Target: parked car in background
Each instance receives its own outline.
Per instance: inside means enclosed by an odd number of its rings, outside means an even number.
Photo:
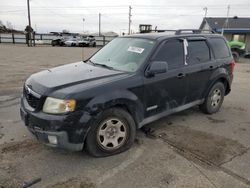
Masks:
[[[82,39],[78,41],[78,45],[84,47],[84,46],[89,47],[89,46],[94,47],[96,46],[96,41],[94,37],[95,36],[90,36],[92,35],[85,37],[80,38]]]
[[[65,46],[78,46],[79,42],[78,44],[79,39],[77,38],[71,38],[69,39],[64,42],[65,44]]]
[[[66,37],[60,37],[56,38],[51,41],[51,45],[54,46],[64,46],[65,44],[65,40],[67,40]]]

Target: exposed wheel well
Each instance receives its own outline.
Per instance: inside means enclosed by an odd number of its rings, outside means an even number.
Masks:
[[[226,78],[219,78],[218,80],[213,83],[220,82],[222,82],[224,84],[225,90],[225,95],[229,94],[230,90],[231,90],[228,82]]]
[[[131,112],[131,110],[124,104],[116,104],[110,107],[111,108],[120,108],[128,112],[132,117],[133,118],[137,128],[138,128],[138,118],[136,117],[136,113],[134,112],[135,113]]]

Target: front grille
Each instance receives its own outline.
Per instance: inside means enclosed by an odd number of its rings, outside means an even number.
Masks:
[[[23,94],[24,92],[24,97],[25,97],[28,103],[32,108],[36,109],[38,107],[40,99],[40,96],[37,94],[36,94],[26,86],[25,85],[24,90]]]

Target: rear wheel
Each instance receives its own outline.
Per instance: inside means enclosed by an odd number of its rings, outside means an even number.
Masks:
[[[237,51],[232,51],[233,59],[234,57],[235,62],[238,62],[239,60],[240,55],[239,54]]]
[[[55,41],[53,41],[51,42],[52,46],[54,46],[58,43]]]
[[[204,113],[208,114],[212,114],[218,112],[223,102],[224,98],[225,91],[225,87],[223,83],[219,82],[216,82],[211,88],[208,94],[205,99],[205,101],[201,106],[200,104],[200,108]]]
[[[120,153],[130,148],[134,142],[136,130],[134,121],[130,114],[126,111],[120,108],[113,108],[105,111],[97,117],[97,119],[93,121],[92,126],[87,136],[86,141],[86,148],[90,154],[96,157],[103,157],[112,155]]]

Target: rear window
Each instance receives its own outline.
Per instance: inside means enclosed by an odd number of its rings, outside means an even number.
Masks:
[[[230,56],[230,53],[227,45],[224,39],[220,38],[210,38],[210,42],[213,49],[214,54],[216,59],[220,59],[225,58]]]
[[[184,65],[184,51],[183,42],[179,40],[169,40],[171,41],[167,41],[160,49],[157,53],[154,59],[154,60],[159,61],[166,61],[168,64],[168,68],[170,69],[174,69],[180,67]]]
[[[207,45],[206,41],[202,40],[198,40],[196,41],[188,41],[188,58],[187,60],[188,64],[196,64],[209,61],[210,59],[210,54],[209,47]]]

